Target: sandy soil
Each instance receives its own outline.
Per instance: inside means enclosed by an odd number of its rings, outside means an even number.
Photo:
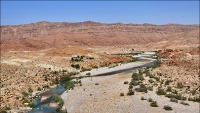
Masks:
[[[135,95],[131,96],[126,96],[127,91],[128,93],[128,86],[130,85],[126,85],[122,82],[126,81],[130,81],[131,79],[131,73],[129,74],[123,74],[113,75],[107,76],[82,78],[81,80],[83,86],[78,86],[73,90],[68,91],[68,93],[65,93],[61,96],[63,97],[65,102],[64,107],[65,108],[67,108],[68,113],[139,113],[137,112],[146,113],[198,113],[198,108],[198,103],[187,102],[191,105],[189,106],[182,105],[178,103],[174,103],[170,102],[168,98],[155,95],[155,91],[145,94],[137,92],[135,92]],[[159,107],[156,108],[150,107],[150,103],[145,100],[140,100],[141,96],[143,96],[147,98],[151,97],[152,99],[157,101]],[[171,111],[165,111],[163,108],[164,105],[169,105],[174,109]],[[121,97],[119,93],[124,93],[126,95],[125,96]],[[99,83],[99,85],[95,85],[95,83]]]

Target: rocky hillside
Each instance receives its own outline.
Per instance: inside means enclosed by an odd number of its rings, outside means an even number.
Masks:
[[[198,37],[199,36],[197,31],[199,31],[199,25],[185,25],[171,24],[163,25],[141,24],[121,24],[123,23],[107,24],[87,21],[85,22],[74,23],[60,22],[41,22],[22,25],[10,26],[1,26],[1,46],[3,51],[12,50],[34,50],[52,48],[56,47],[77,46],[103,46],[124,45],[143,44],[162,41],[163,40],[171,40],[175,38],[178,39],[183,36],[187,33],[187,35]]]

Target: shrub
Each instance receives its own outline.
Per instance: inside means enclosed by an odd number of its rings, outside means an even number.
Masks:
[[[182,96],[181,94],[166,94],[165,96],[169,98],[174,98],[178,100],[186,100],[187,98]]]
[[[177,83],[177,88],[183,88],[185,86],[180,82]]]
[[[173,91],[171,90],[173,89],[169,86],[168,86],[166,91],[169,92]]]
[[[65,83],[65,90],[69,90],[74,88],[75,84],[74,86],[75,82],[73,81],[69,81]]]
[[[166,93],[163,89],[159,88],[158,89],[156,92],[157,95],[165,95]]]
[[[89,76],[92,74],[89,72],[87,73],[85,74]]]
[[[149,81],[148,79],[149,83],[153,83],[154,82],[153,79],[149,79]]]
[[[172,98],[171,97],[170,102],[173,102],[178,103],[178,100],[174,98]]]
[[[172,80],[166,80],[165,83],[165,85],[169,85],[170,82],[172,82]]]
[[[140,75],[136,73],[133,73],[132,76],[133,80],[138,81],[139,80],[143,81],[144,79],[143,75]]]
[[[39,87],[36,89],[39,91],[43,90]]]
[[[129,91],[127,94],[127,95],[131,96],[129,95],[134,95],[134,91],[130,90]]]
[[[142,95],[141,100],[146,100]]]
[[[136,81],[132,79],[130,83],[130,85],[136,86],[139,85],[139,82]]]
[[[33,92],[32,88],[29,87],[28,90],[29,93],[32,93]]]
[[[155,80],[159,82],[160,81],[159,77],[154,77]]]
[[[146,88],[150,91],[153,91],[153,87],[151,86],[150,86]]]
[[[147,88],[144,84],[140,84],[140,87],[139,88],[135,88],[136,91],[139,92],[143,92],[147,93],[148,91],[147,92]]]
[[[154,101],[150,103],[150,106],[153,107],[158,107],[157,103],[158,102]]]
[[[189,104],[183,101],[181,102],[179,103],[181,104],[186,105],[190,105]]]
[[[149,102],[153,102],[153,99],[152,98],[148,98],[147,102],[148,101]]]
[[[22,94],[25,98],[26,97],[29,95],[26,91],[23,91]]]
[[[99,85],[99,83],[95,83],[95,85]]]
[[[128,81],[124,81],[124,84],[128,84]]]
[[[89,68],[82,67],[81,70],[82,72],[87,71],[91,71],[91,69]]]
[[[163,108],[166,110],[173,110],[172,107],[168,106],[170,105],[165,105]]]
[[[189,97],[188,100],[189,101],[200,102],[200,97],[192,97],[194,98]]]
[[[98,66],[94,65],[96,66],[91,67],[94,68],[98,68]]]
[[[124,96],[124,93],[120,93],[120,96]]]
[[[54,94],[52,95],[53,99],[54,102],[58,102],[58,105],[57,110],[61,110],[61,109],[64,104],[64,102],[62,98],[57,94]]]

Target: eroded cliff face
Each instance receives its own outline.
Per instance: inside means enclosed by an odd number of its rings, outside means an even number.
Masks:
[[[141,24],[121,24],[123,23],[109,24],[97,23],[95,22],[88,21],[84,22],[75,23],[57,22],[41,22],[22,25],[12,26],[1,26],[1,42],[2,50],[33,50],[45,49],[57,47],[76,46],[106,46],[123,45],[144,44],[158,42],[165,40],[169,40],[180,39],[180,37],[184,37],[188,40],[193,40],[193,39],[186,37],[185,34],[186,33],[194,37],[199,37],[198,32],[193,32],[194,30],[198,31],[198,25],[185,25],[171,24],[163,25]]]

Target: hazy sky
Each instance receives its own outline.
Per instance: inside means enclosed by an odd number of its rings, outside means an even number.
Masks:
[[[199,24],[199,0],[195,1],[141,1],[85,1],[79,2],[81,1],[74,1],[76,2],[70,1],[1,1],[1,25],[13,25],[24,24],[42,21],[59,22],[79,22],[91,20],[92,21],[106,23],[115,23],[117,22],[128,23],[143,24],[141,23],[162,24],[174,23],[181,24]]]

